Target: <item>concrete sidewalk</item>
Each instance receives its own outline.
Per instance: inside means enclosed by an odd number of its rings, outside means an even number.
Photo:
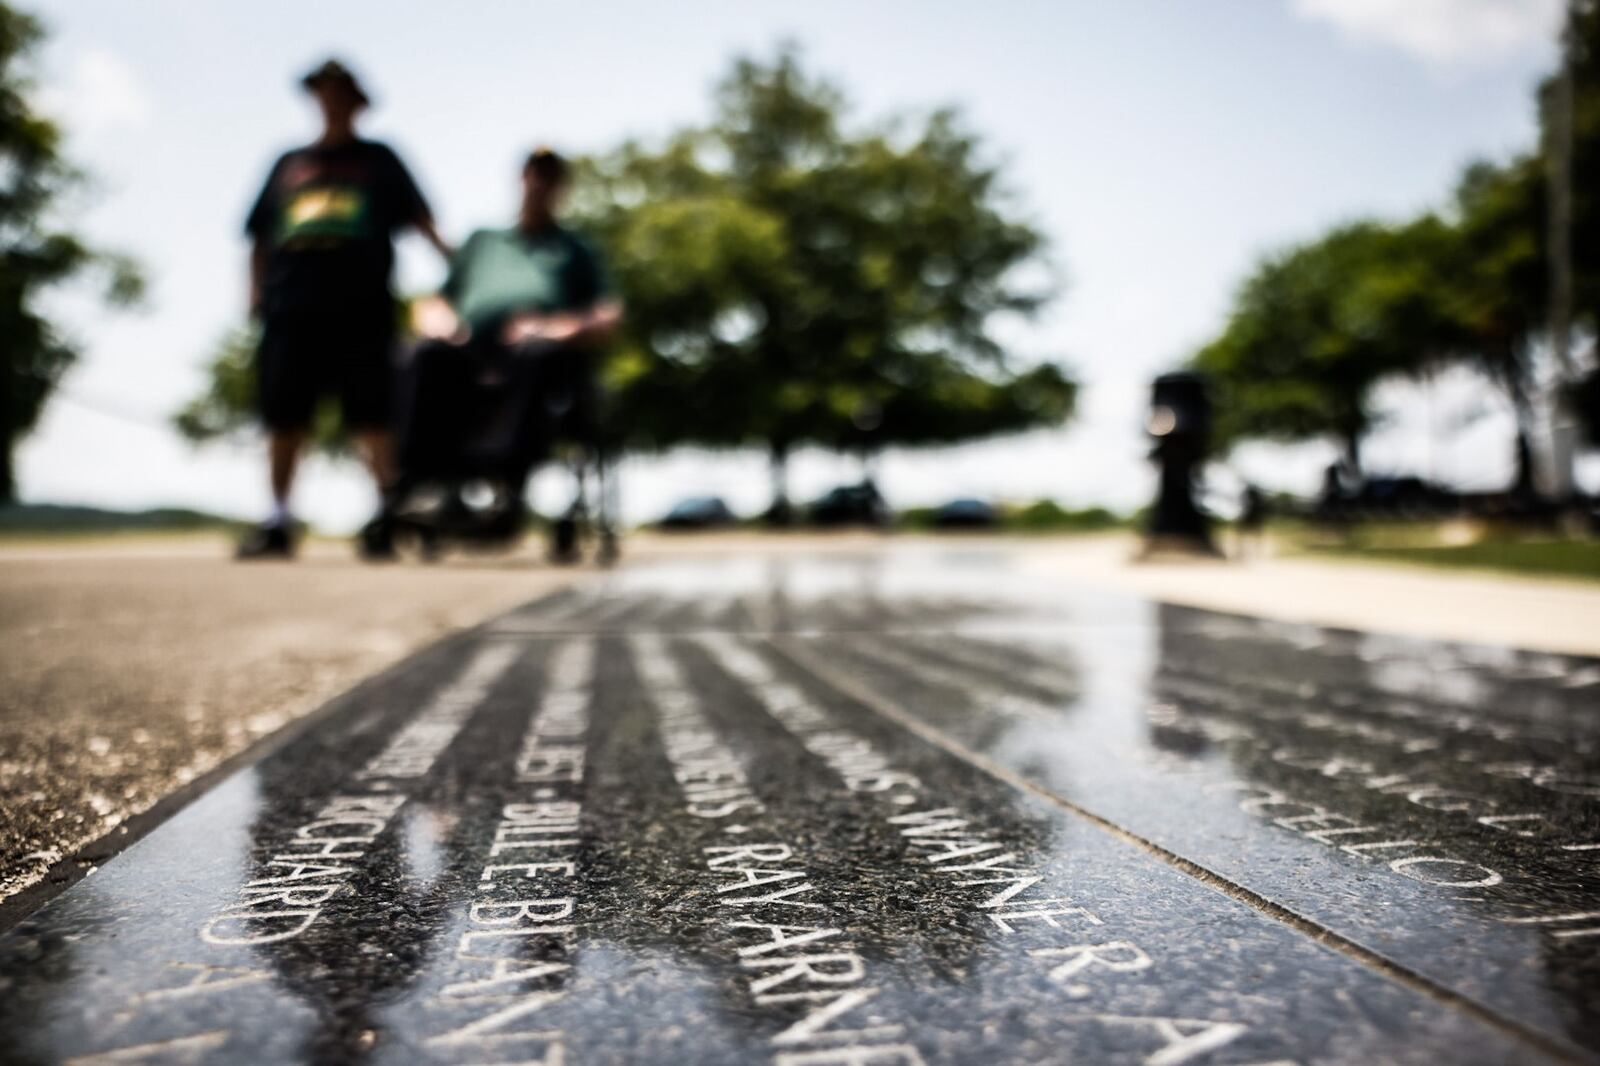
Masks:
[[[1048,580],[1121,589],[1155,600],[1280,620],[1561,653],[1600,656],[1600,583],[1424,567],[1386,561],[1270,555],[1248,561],[1167,559],[1134,563],[1139,538],[1126,533],[1069,536],[879,535],[866,533],[769,535],[732,533],[678,537],[657,535],[638,539],[630,553],[635,560],[657,556],[902,551],[993,551]]]
[[[432,566],[366,566],[352,559],[346,544],[313,545],[298,564],[236,564],[227,542],[210,536],[11,544],[0,549],[0,816],[0,901],[40,880],[51,867],[241,751],[420,646],[571,581],[578,573],[542,567],[530,556]]]
[[[1023,551],[1024,563],[1053,578],[1126,589],[1157,600],[1272,619],[1542,651],[1600,656],[1600,583],[1430,568],[1399,563],[1303,557],[1268,557],[1245,562],[1177,561],[1130,563],[1135,542],[1125,537],[1095,537]]]

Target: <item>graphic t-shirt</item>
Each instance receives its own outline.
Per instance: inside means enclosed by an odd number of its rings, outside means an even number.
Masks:
[[[455,257],[441,293],[476,333],[493,328],[513,313],[552,313],[585,310],[610,293],[609,284],[596,253],[578,235],[555,225],[535,233],[525,233],[516,227],[505,229],[484,229],[474,232]]]
[[[295,310],[376,307],[389,300],[394,232],[430,216],[429,208],[408,171],[391,149],[381,143],[359,140],[332,146],[311,146],[287,152],[276,162],[246,222],[247,234],[268,246],[263,297],[267,313]]]

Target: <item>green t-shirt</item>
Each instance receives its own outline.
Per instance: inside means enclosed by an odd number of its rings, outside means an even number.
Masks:
[[[455,256],[441,292],[457,312],[474,330],[490,327],[513,313],[550,313],[585,310],[611,292],[597,255],[584,241],[566,229],[555,227],[529,236],[515,227],[506,229],[482,229],[474,232]]]

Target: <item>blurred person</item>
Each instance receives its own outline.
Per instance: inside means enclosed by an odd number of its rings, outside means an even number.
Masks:
[[[1267,498],[1254,484],[1247,484],[1242,494],[1239,514],[1236,521],[1237,542],[1237,556],[1242,559],[1260,555],[1264,540],[1264,530],[1269,508]]]
[[[273,513],[239,544],[240,559],[287,558],[294,554],[296,534],[289,504],[293,481],[319,399],[338,396],[343,427],[351,435],[379,490],[379,516],[361,532],[362,554],[379,559],[391,555],[383,501],[396,476],[390,422],[396,309],[390,288],[395,233],[410,227],[421,234],[448,260],[452,251],[437,232],[430,208],[406,167],[387,145],[358,137],[355,123],[371,102],[357,79],[340,61],[329,59],[300,81],[320,109],[323,129],[314,143],[285,153],[276,161],[247,219],[246,230],[253,243],[250,265],[250,312],[263,326],[256,363],[259,410],[268,432]]]
[[[474,231],[456,255],[440,294],[417,302],[413,322],[423,339],[411,356],[401,413],[401,467],[408,472],[439,471],[442,458],[471,426],[469,378],[482,379],[484,367],[491,368],[500,389],[523,395],[526,426],[517,428],[519,454],[541,458],[561,421],[593,419],[593,349],[613,333],[623,314],[598,255],[583,238],[560,224],[559,213],[569,182],[569,166],[555,151],[541,147],[530,154],[522,167],[520,208],[514,226]],[[502,501],[502,519],[519,527],[523,513],[519,498]]]
[[[613,294],[598,253],[583,238],[559,223],[559,212],[569,187],[570,169],[565,159],[552,149],[540,147],[530,154],[522,167],[520,212],[514,225],[504,228],[483,228],[472,233],[455,257],[439,295],[419,301],[414,318],[418,331],[426,340],[457,347],[471,341],[508,348],[536,340],[584,347],[608,338],[621,319],[621,305]]]

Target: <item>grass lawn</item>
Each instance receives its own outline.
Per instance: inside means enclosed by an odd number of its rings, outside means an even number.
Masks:
[[[1358,559],[1375,559],[1435,566],[1486,570],[1522,575],[1600,581],[1600,541],[1554,541],[1487,539],[1473,543],[1446,545],[1391,545],[1353,544],[1345,546],[1320,546],[1309,550]]]
[[[140,534],[198,533],[237,530],[241,524],[212,514],[179,508],[158,508],[140,511],[122,511],[74,505],[48,504],[0,504],[0,541],[93,537]]]

